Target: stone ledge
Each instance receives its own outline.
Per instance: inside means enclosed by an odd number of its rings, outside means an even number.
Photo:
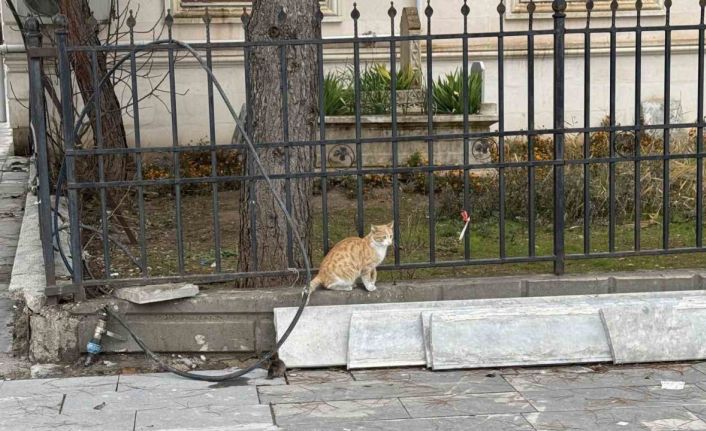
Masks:
[[[204,352],[208,351],[251,352],[267,350],[273,346],[275,336],[272,311],[276,307],[298,306],[301,292],[299,288],[282,288],[257,290],[203,290],[197,296],[168,302],[139,305],[114,298],[106,298],[66,305],[62,308],[81,321],[77,328],[79,342],[77,348],[82,351],[94,328],[96,310],[108,304],[124,315],[127,321],[135,325],[135,330],[157,349],[166,352]],[[440,280],[408,281],[380,285],[376,292],[368,292],[360,288],[350,292],[316,291],[309,305],[331,305],[427,301],[592,294],[706,289],[706,270],[675,270],[565,276],[560,277],[547,275]],[[107,351],[137,351],[135,344],[110,340],[105,346]],[[123,334],[123,330],[114,323],[110,323],[111,330]],[[204,346],[199,335],[206,336],[209,350],[203,350]]]

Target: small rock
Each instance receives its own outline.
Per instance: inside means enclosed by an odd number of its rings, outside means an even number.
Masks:
[[[208,361],[207,360],[206,356],[204,355],[200,355],[200,359],[204,362]]]
[[[115,362],[107,361],[109,360],[104,360],[103,363],[105,366],[110,367],[115,366],[116,364]]]
[[[30,374],[31,378],[40,378],[57,377],[62,375],[62,369],[63,367],[57,364],[36,364],[31,366],[30,370]]]

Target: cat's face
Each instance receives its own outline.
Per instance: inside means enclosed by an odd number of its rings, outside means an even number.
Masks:
[[[372,239],[377,245],[384,246],[390,246],[393,241],[393,222],[385,225],[371,225],[371,235]]]

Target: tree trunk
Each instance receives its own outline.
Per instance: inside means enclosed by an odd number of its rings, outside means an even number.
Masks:
[[[281,271],[290,267],[303,268],[304,262],[295,242],[291,241],[292,261],[288,260],[287,223],[265,182],[258,181],[251,187],[241,187],[241,219],[239,265],[239,271]],[[281,77],[281,47],[250,47],[249,56],[251,93],[249,110],[252,138],[255,143],[271,143],[285,140],[283,115],[283,83]],[[288,141],[306,141],[315,139],[318,114],[318,73],[317,50],[315,45],[286,46]],[[266,41],[288,39],[317,39],[321,37],[318,0],[255,0],[246,30],[248,41]],[[268,148],[257,151],[268,174],[282,174],[286,172],[286,159],[289,154],[289,172],[296,173],[313,171],[313,147],[298,146],[287,148]],[[310,255],[310,200],[312,193],[312,179],[294,179],[290,181],[291,213]],[[282,284],[282,277],[246,278],[239,284],[244,287],[260,287]],[[284,201],[288,194],[285,180],[276,180],[275,191]],[[256,225],[254,233],[251,228],[251,215],[253,211]],[[252,234],[256,240],[256,251],[251,246]],[[252,173],[260,173],[252,165]]]
[[[68,27],[68,44],[76,46],[97,46],[101,44],[96,31],[97,24],[93,16],[87,0],[59,0],[60,13],[66,16]],[[126,148],[127,144],[125,131],[121,113],[121,106],[115,94],[111,79],[106,81],[101,87],[100,103],[102,138],[102,145],[106,148]],[[95,90],[92,69],[92,59],[89,52],[78,51],[71,53],[70,59],[74,73],[84,104],[90,103]],[[124,180],[126,173],[126,159],[124,155],[104,156],[104,169],[106,181]],[[97,180],[98,165],[95,157],[77,157],[76,175],[78,180]],[[99,51],[97,55],[97,68],[98,78],[102,79],[107,71],[106,53]],[[88,114],[94,137],[94,144],[98,145],[96,129],[96,111],[92,108]]]

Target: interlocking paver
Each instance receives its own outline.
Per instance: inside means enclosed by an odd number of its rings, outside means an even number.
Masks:
[[[518,391],[536,391],[558,389],[578,389],[632,386],[660,386],[662,381],[683,381],[687,383],[693,383],[706,382],[706,376],[688,365],[674,365],[668,366],[629,368],[619,368],[607,370],[603,372],[580,373],[564,372],[559,369],[547,373],[507,375],[503,377]]]
[[[409,381],[365,381],[330,383],[312,385],[308,384],[264,387],[259,388],[261,402],[284,403],[323,401],[333,401],[367,399],[458,394],[477,393],[504,392],[511,388],[502,379],[488,379],[488,382],[483,382],[427,383],[420,383]]]
[[[492,414],[519,413],[536,411],[521,395],[515,392],[508,392],[504,393],[452,395],[399,398],[411,416],[417,418]]]
[[[318,424],[297,424],[290,427],[285,426],[284,429],[294,431],[468,431],[472,430],[487,431],[531,431],[535,429],[520,415],[479,415],[475,416],[435,418],[362,421]]]
[[[548,412],[524,414],[527,419],[537,431],[571,430],[582,431],[651,431],[706,430],[706,423],[692,413],[681,407],[666,407],[662,408],[637,409],[633,408],[619,408],[591,411]]]
[[[589,411],[619,407],[651,408],[656,407],[695,405],[706,405],[706,392],[694,385],[687,385],[680,390],[663,389],[659,386],[643,387],[599,388],[538,391],[530,391],[522,392],[522,395],[536,407],[538,411],[562,411],[585,410]]]
[[[310,423],[322,423],[358,420],[368,420],[391,419],[409,418],[408,414],[398,399],[377,399],[346,401],[335,401],[304,403],[280,404],[273,405],[276,423],[283,426],[295,424]]]

